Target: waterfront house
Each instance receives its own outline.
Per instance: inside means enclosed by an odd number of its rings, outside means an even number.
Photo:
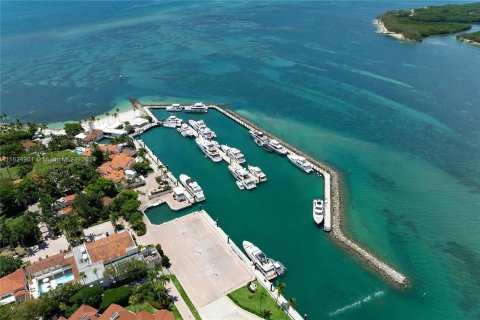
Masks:
[[[8,275],[1,278],[0,281],[0,305],[8,304],[15,302],[21,302],[29,298],[26,276],[24,270],[21,268]]]
[[[110,161],[104,163],[97,169],[103,177],[109,179],[115,182],[119,182],[121,180],[125,178],[125,170],[129,169],[134,163],[135,159],[123,153],[114,154],[110,155]]]
[[[130,125],[134,126],[135,127],[140,128],[145,126],[149,124],[149,121],[146,119],[139,117],[138,117],[129,121]]]
[[[82,140],[85,144],[89,144],[94,142],[98,142],[100,140],[104,137],[104,134],[102,130],[98,129],[94,129],[89,133],[88,133],[86,137]]]
[[[117,304],[111,304],[102,314],[96,309],[88,305],[83,304],[67,319],[63,317],[59,318],[59,320],[130,320],[174,320],[175,318],[172,312],[168,310],[158,310],[153,314],[150,313],[144,310],[141,311],[136,314],[133,312],[128,310]]]
[[[103,132],[106,137],[113,138],[119,137],[127,134],[127,131],[123,129],[109,128],[105,128],[103,131]]]

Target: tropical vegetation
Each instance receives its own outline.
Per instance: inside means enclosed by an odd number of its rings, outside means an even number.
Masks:
[[[408,10],[402,10],[388,11],[377,18],[382,21],[387,29],[391,32],[402,34],[407,40],[416,41],[422,41],[423,38],[431,35],[446,34],[454,33],[470,29],[474,23],[480,23],[480,3],[472,3],[468,4],[452,4],[440,6],[431,6],[423,8]]]

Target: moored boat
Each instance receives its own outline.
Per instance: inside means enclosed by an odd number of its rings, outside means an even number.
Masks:
[[[313,219],[317,225],[321,224],[323,222],[324,216],[324,204],[323,200],[319,199],[314,199],[313,202]]]
[[[188,176],[182,173],[179,177],[180,181],[189,193],[191,193],[194,198],[198,201],[203,201],[206,199],[205,197],[202,189],[197,182]]]
[[[208,107],[203,104],[203,103],[200,102],[198,103],[193,104],[195,105],[187,106],[184,108],[185,112],[196,113],[204,113],[208,112]]]
[[[248,171],[257,179],[257,183],[266,181],[267,179],[266,175],[265,174],[259,167],[248,165]]]
[[[281,145],[278,141],[274,139],[270,139],[267,144],[273,151],[281,155],[286,155],[288,151],[287,150],[286,148]]]
[[[201,137],[199,137],[195,139],[195,141],[199,147],[211,160],[215,162],[219,162],[223,160],[217,150],[218,146],[218,144],[212,141],[207,140]]]
[[[269,281],[277,277],[277,273],[274,265],[271,259],[266,256],[260,249],[251,243],[247,241],[243,241],[243,247],[247,255],[252,261],[256,266]]]
[[[228,166],[228,168],[236,180],[241,183],[244,187],[244,188],[248,190],[252,189],[256,187],[255,179],[252,174],[240,165],[234,162]]]
[[[228,145],[221,145],[221,148],[224,153],[233,161],[240,164],[245,162],[245,158],[243,154],[239,149],[227,146]]]
[[[313,172],[313,167],[311,163],[303,157],[292,153],[291,153],[287,155],[288,158],[293,164],[307,173],[309,173]]]
[[[173,112],[178,112],[182,111],[183,108],[179,105],[181,104],[172,104],[171,106],[167,106],[166,109],[166,111]]]

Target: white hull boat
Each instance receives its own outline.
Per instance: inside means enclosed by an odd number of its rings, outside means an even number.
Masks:
[[[263,182],[267,181],[267,178],[264,172],[258,167],[248,165],[248,171],[254,176],[257,181],[256,183]]]
[[[313,172],[313,167],[311,163],[303,157],[295,154],[288,154],[287,156],[288,158],[293,164],[307,173],[309,173]]]
[[[251,243],[247,241],[243,241],[243,247],[247,255],[252,261],[268,280],[272,280],[278,276],[274,264],[271,259],[266,256],[260,249]]]
[[[228,168],[236,180],[242,184],[244,188],[248,190],[252,189],[256,187],[255,179],[252,174],[240,165],[236,163],[233,163],[228,166]]]
[[[241,164],[245,162],[245,158],[243,154],[239,149],[227,146],[228,145],[221,145],[221,148],[224,153],[233,161],[237,163]]]
[[[195,141],[204,154],[208,157],[214,162],[219,162],[223,160],[217,150],[217,146],[218,147],[216,143],[212,141],[209,141],[201,137],[195,139]]]
[[[281,155],[286,155],[288,151],[287,150],[286,148],[281,145],[278,141],[274,139],[270,139],[268,142],[268,146],[275,152]]]
[[[198,202],[206,200],[202,189],[195,180],[184,174],[181,174],[179,177],[180,181],[189,193],[191,193]]]
[[[319,199],[315,199],[314,201],[313,199],[313,219],[317,225],[321,224],[323,222],[324,218],[324,204],[323,200]]]

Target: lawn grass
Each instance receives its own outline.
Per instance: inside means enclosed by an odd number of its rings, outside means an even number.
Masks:
[[[270,296],[269,292],[256,280],[253,282],[257,284],[257,291],[254,293],[250,292],[247,285],[236,290],[227,295],[235,304],[236,304],[243,309],[263,318],[267,319],[264,313],[266,310],[270,311],[271,315],[268,319],[277,320],[288,319],[288,317],[278,305],[274,298]],[[263,301],[260,301],[260,295],[261,291],[265,293],[265,297]]]
[[[186,293],[178,280],[175,275],[171,274],[170,277],[171,280],[177,289],[193,315],[196,320],[201,320],[201,318],[197,310]]]
[[[176,306],[173,303],[173,306],[171,310],[174,315],[175,319],[176,320],[183,320],[183,319]]]
[[[147,302],[143,302],[143,303],[131,305],[127,306],[126,309],[135,313],[137,313],[141,311],[142,310],[144,310],[152,314],[154,314],[156,310],[151,304]]]
[[[8,167],[8,172],[6,167],[0,169],[0,178],[4,179],[8,179],[10,180],[10,175],[12,179],[11,180],[15,180],[19,178],[18,169],[18,167]]]

